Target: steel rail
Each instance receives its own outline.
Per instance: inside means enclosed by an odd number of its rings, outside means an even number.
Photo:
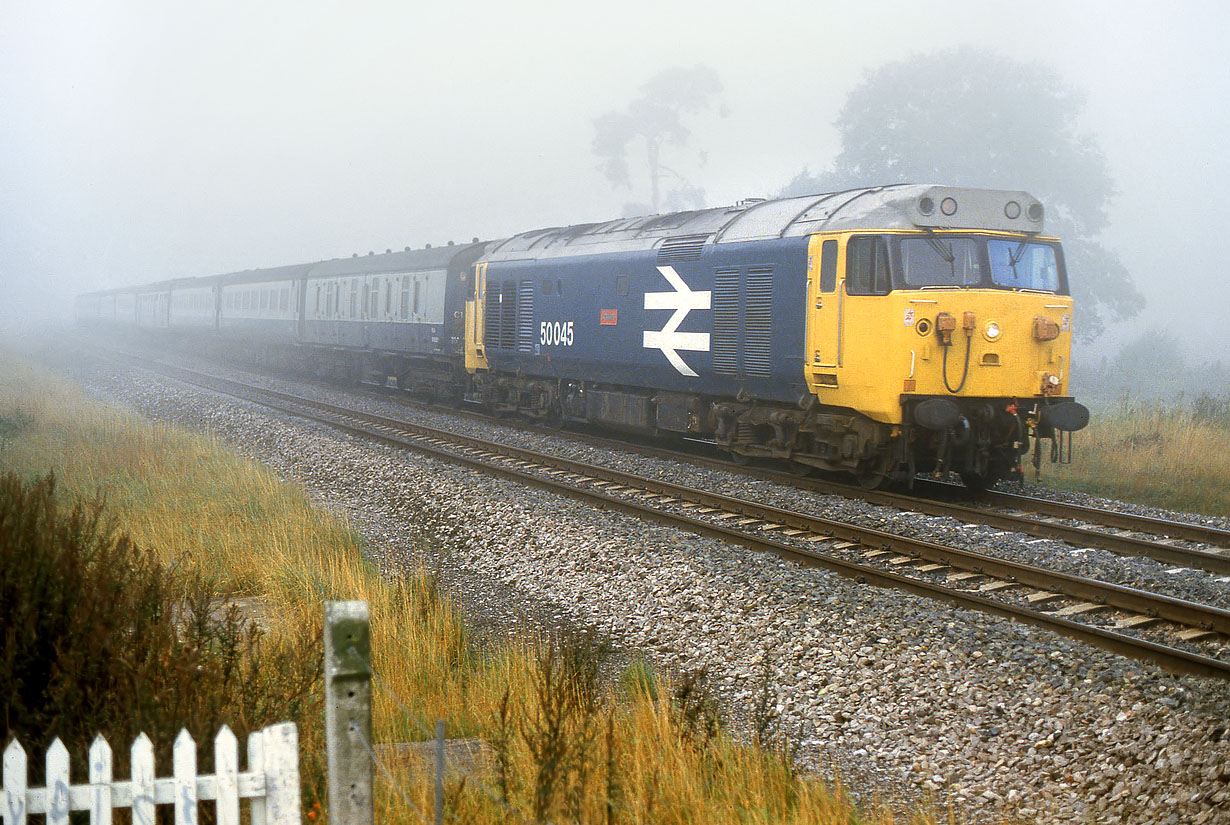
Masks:
[[[1103,510],[1081,505],[998,491],[986,491],[976,496],[976,500],[997,506],[1025,510],[1044,515],[1092,522],[1115,528],[1150,533],[1188,541],[1222,547],[1230,547],[1230,530],[1109,510]]]
[[[1230,576],[1230,553],[1180,547],[1137,537],[1118,535],[1091,528],[1050,523],[1024,516],[1002,513],[976,506],[880,490],[867,490],[853,485],[797,476],[784,472],[735,464],[730,461],[617,440],[585,433],[570,433],[588,443],[626,450],[631,448],[651,456],[687,461],[819,493],[859,499],[868,503],[1012,531],[1041,538],[1056,539],[1074,546],[1096,548],[1122,555],[1147,557],[1166,564]],[[1106,526],[1201,542],[1230,548],[1230,532],[1216,528],[1101,510],[996,492],[994,496],[1009,496],[1020,510],[1037,502],[1043,514],[1102,524]],[[946,488],[964,490],[945,483]]]
[[[998,512],[974,505],[881,490],[869,490],[853,485],[793,475],[787,472],[736,464],[727,460],[617,440],[575,431],[572,435],[590,443],[617,449],[634,449],[647,455],[696,463],[823,494],[854,498],[874,504],[1003,529],[1043,538],[1056,539],[1075,546],[1101,549],[1121,555],[1140,556],[1176,566],[1193,568],[1220,575],[1230,575],[1230,553],[1180,547],[1132,536],[1124,536],[1086,527],[1050,523],[1025,516]],[[1043,499],[998,492],[980,494],[991,504],[1023,510],[1033,507],[1038,514],[1072,519],[1114,528],[1230,548],[1230,531],[1215,528],[1069,504]],[[936,483],[935,487],[964,492],[955,485]]]
[[[486,472],[684,529],[829,570],[860,581],[903,590],[1045,628],[1121,654],[1151,661],[1169,669],[1230,680],[1230,663],[1024,607],[855,562],[648,505],[546,475],[529,467],[547,466],[591,482],[605,475],[609,485],[650,490],[652,495],[685,500],[692,498],[718,509],[749,508],[736,511],[763,523],[768,516],[779,526],[784,523],[813,524],[833,538],[886,549],[909,549],[922,558],[924,551],[954,567],[977,564],[986,575],[1004,574],[1008,579],[1040,575],[1053,583],[1066,578],[1075,598],[1096,598],[1111,606],[1140,611],[1142,606],[1153,615],[1224,632],[1230,625],[1230,612],[1119,586],[1085,580],[914,539],[809,516],[554,457],[373,414],[350,410],[288,393],[249,386],[225,378],[196,376],[182,379],[204,388],[236,396],[292,415],[309,418],[359,436],[402,449],[411,448]],[[450,441],[488,455],[468,456],[448,447]],[[487,459],[494,455],[523,465],[506,467]],[[262,401],[254,395],[281,399],[284,405]],[[379,430],[409,431],[410,439]],[[231,390],[220,390],[217,384],[231,385]]]
[[[389,429],[409,431],[419,437],[456,443],[486,453],[555,469],[597,481],[686,501],[770,524],[784,526],[866,546],[909,555],[956,568],[1048,590],[1068,596],[1230,635],[1230,611],[1123,586],[1053,571],[984,554],[785,509],[647,477],[442,430],[371,413],[356,411],[288,394],[278,394],[286,400]]]
[[[872,504],[978,524],[1037,537],[1062,541],[1077,547],[1095,548],[1122,555],[1145,557],[1164,563],[1230,577],[1230,553],[1175,546],[1138,537],[1118,535],[1087,527],[1050,523],[1020,515],[998,512],[974,505],[881,490],[868,490],[854,485],[794,475],[765,468],[736,464],[728,460],[572,430],[567,435],[582,442],[617,450],[634,450],[644,455],[671,460],[681,460],[828,495],[859,499]],[[1141,516],[1006,493],[986,492],[978,499],[992,505],[1034,510],[1041,514],[1100,524],[1107,527],[1176,538],[1230,548],[1230,530]],[[397,403],[438,410],[432,405],[391,393],[383,388],[369,387],[364,392],[385,401],[396,397]],[[922,484],[946,497],[968,493],[967,489],[941,482],[919,480]],[[491,416],[453,408],[450,413],[491,424]],[[127,357],[149,361],[167,369],[185,369],[143,356],[124,353]],[[530,424],[521,428],[542,432],[547,428]],[[518,426],[509,421],[501,421],[502,426]],[[189,369],[190,374],[209,375]]]
[[[1178,547],[1138,537],[1119,535],[1088,527],[1049,523],[1026,516],[989,510],[983,505],[1008,508],[1039,515],[1074,520],[1105,527],[1230,549],[1230,530],[1091,507],[1046,499],[988,490],[972,496],[972,504],[951,501],[951,496],[971,496],[971,491],[958,485],[917,479],[916,485],[939,492],[942,498],[861,488],[855,485],[795,475],[787,472],[740,464],[724,459],[569,429],[568,436],[598,446],[621,450],[634,450],[649,457],[686,461],[820,493],[858,499],[874,504],[999,528],[1043,538],[1057,539],[1076,546],[1102,549],[1121,555],[1144,556],[1171,565],[1194,568],[1221,575],[1230,575],[1230,553]],[[453,409],[455,414],[490,423],[490,416]],[[435,409],[432,405],[400,397],[397,402]],[[384,400],[395,397],[374,388],[366,391]],[[531,424],[525,428],[543,433],[547,428]]]

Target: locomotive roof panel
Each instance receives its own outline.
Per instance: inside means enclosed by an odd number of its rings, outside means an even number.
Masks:
[[[717,244],[802,236],[824,231],[931,229],[976,229],[1039,233],[1043,227],[1043,207],[1026,192],[912,184],[896,184],[887,186],[750,202],[734,206],[535,230],[522,233],[493,246],[485,258],[491,262],[652,250],[671,238],[688,237]]]

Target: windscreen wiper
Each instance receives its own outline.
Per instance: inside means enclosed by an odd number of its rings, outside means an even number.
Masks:
[[[951,243],[946,247],[943,243],[928,235],[925,239],[928,244],[950,267],[950,277],[955,283],[957,280],[957,275],[955,267],[955,256]]]

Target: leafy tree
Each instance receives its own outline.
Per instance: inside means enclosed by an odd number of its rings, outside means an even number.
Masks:
[[[849,96],[836,121],[843,145],[830,170],[812,176],[805,169],[785,189],[783,194],[799,194],[897,182],[942,183],[965,186],[1027,190],[1047,206],[1046,231],[1064,238],[1067,264],[1078,305],[1081,338],[1092,339],[1103,331],[1107,317],[1126,318],[1138,313],[1144,302],[1122,261],[1096,239],[1108,224],[1107,211],[1116,189],[1103,154],[1092,136],[1079,131],[1078,122],[1084,103],[1082,95],[1041,64],[1017,61],[966,46],[889,63],[871,72]]]
[[[699,114],[718,106],[720,116],[726,114],[718,102],[723,86],[716,72],[702,64],[690,68],[676,67],[659,72],[641,87],[641,95],[629,103],[625,110],[608,112],[594,120],[595,134],[593,150],[600,160],[603,174],[613,185],[632,189],[633,181],[628,159],[630,148],[638,144],[644,146],[650,196],[648,204],[630,203],[625,206],[625,214],[632,215],[659,212],[664,206],[668,209],[700,208],[704,202],[704,190],[691,185],[679,169],[665,164],[662,151],[668,146],[683,148],[690,142],[691,131],[685,124],[686,116]],[[663,194],[664,182],[673,178],[674,184]],[[697,158],[703,163],[706,156],[702,151]]]

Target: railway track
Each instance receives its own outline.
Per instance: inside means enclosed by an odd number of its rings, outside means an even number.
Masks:
[[[692,463],[828,495],[835,495],[934,517],[944,517],[1042,538],[1059,540],[1078,548],[1093,548],[1128,556],[1146,557],[1170,565],[1201,570],[1230,579],[1230,530],[1187,522],[1169,520],[1022,495],[990,491],[975,494],[955,484],[917,478],[916,487],[924,495],[865,489],[853,484],[808,477],[766,467],[736,463],[696,451],[623,440],[570,429],[568,437],[605,449],[635,452],[644,456]],[[377,398],[419,408],[439,409],[375,387],[360,391]],[[540,432],[559,432],[534,424],[503,420],[505,426]],[[489,415],[452,409],[452,414],[490,423]]]
[[[642,455],[677,460],[684,460],[828,495],[837,495],[931,516],[946,517],[1043,538],[1057,539],[1077,547],[1096,548],[1123,555],[1148,557],[1161,562],[1230,577],[1230,531],[1204,525],[1168,520],[1007,493],[985,492],[968,501],[970,491],[952,484],[919,480],[915,483],[927,496],[866,489],[855,485],[807,477],[769,468],[734,464],[728,460],[667,448],[627,442],[585,433],[569,433],[574,437],[610,449],[635,450]],[[1203,546],[1184,546],[1181,541]]]
[[[1202,644],[1220,648],[1230,634],[1230,611],[1077,576],[1051,571],[983,554],[727,496],[368,413],[142,359],[136,360],[178,380],[402,449],[411,449],[608,508],[779,556],[807,566],[819,567],[871,584],[899,589],[1051,630],[1121,654],[1157,663],[1170,670],[1230,679],[1230,662],[1199,651]]]
[[[999,492],[982,492],[971,500],[967,489],[943,482],[917,481],[918,488],[928,496],[864,489],[856,485],[806,477],[784,471],[738,464],[696,452],[617,439],[585,432],[569,431],[567,436],[595,446],[669,460],[679,460],[828,495],[836,495],[935,517],[944,517],[1046,539],[1057,539],[1079,548],[1096,548],[1121,555],[1146,557],[1174,566],[1203,570],[1230,579],[1230,530],[1208,526],[1095,508],[1053,500]],[[400,404],[431,407],[374,389],[366,392],[385,400],[395,396]],[[489,423],[489,416],[457,410],[453,412]],[[547,428],[505,421],[506,426],[523,427],[542,432]]]
[[[972,495],[964,486],[916,478],[917,494],[868,489],[823,478],[805,477],[768,466],[736,464],[699,444],[689,450],[639,441],[631,441],[574,429],[566,431],[569,438],[606,449],[633,452],[648,457],[681,461],[828,495],[835,495],[934,517],[945,517],[1040,538],[1060,540],[1076,548],[1093,548],[1122,555],[1146,557],[1176,567],[1198,569],[1230,579],[1230,530],[1204,525],[1102,509],[1043,498],[993,491]],[[366,386],[356,391],[385,402],[391,401],[411,408],[441,410],[437,406],[414,399],[401,391]],[[503,419],[500,424],[511,428],[558,435],[559,430],[527,422]],[[490,424],[493,419],[488,415],[459,408],[450,410],[450,414]],[[143,359],[147,356],[124,351],[124,357]]]

